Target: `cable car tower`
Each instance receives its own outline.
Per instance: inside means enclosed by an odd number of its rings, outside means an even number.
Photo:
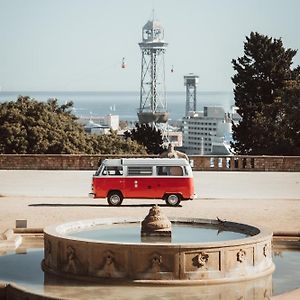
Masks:
[[[138,115],[139,123],[150,123],[162,129],[166,124],[168,120],[165,85],[165,76],[164,55],[168,44],[164,40],[164,30],[159,21],[153,19],[147,22],[142,29],[142,40],[139,44],[142,53],[141,70],[140,97],[140,105],[138,111]],[[165,134],[164,129],[163,130],[163,137]]]
[[[186,118],[188,116],[190,111],[196,111],[197,107],[197,96],[196,87],[198,84],[199,80],[199,76],[198,76],[191,73],[188,75],[184,76],[184,84],[186,87],[186,109],[185,114]]]

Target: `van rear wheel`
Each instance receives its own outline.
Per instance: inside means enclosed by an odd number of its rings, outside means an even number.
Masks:
[[[168,194],[170,195],[166,195],[165,200],[166,204],[170,206],[178,206],[180,203],[181,199],[180,195],[176,194]]]
[[[113,191],[109,192],[107,197],[107,201],[110,206],[120,206],[122,203],[123,199],[123,195],[118,191]]]

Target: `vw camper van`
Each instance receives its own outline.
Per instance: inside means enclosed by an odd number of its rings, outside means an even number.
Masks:
[[[124,198],[142,198],[161,199],[171,206],[178,206],[181,200],[192,200],[194,197],[194,186],[192,169],[187,159],[179,158],[123,158],[121,159],[105,159],[99,168],[93,176],[92,183],[92,192],[89,194],[94,198],[107,198],[108,204],[114,206],[121,205]]]

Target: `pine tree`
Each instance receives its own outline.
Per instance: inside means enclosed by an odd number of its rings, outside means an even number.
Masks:
[[[165,150],[163,146],[163,140],[161,131],[155,127],[148,124],[147,123],[141,124],[136,123],[135,126],[137,127],[129,131],[125,132],[125,138],[129,138],[134,141],[138,142],[139,144],[144,145],[148,154],[159,154],[163,152]]]
[[[244,44],[244,55],[236,60],[232,59],[233,68],[237,73],[233,76],[232,80],[235,85],[234,91],[235,105],[240,109],[238,111],[242,118],[239,124],[233,126],[233,135],[234,141],[232,145],[237,154],[249,154],[256,155],[267,154],[288,155],[298,151],[296,139],[299,138],[299,123],[297,124],[293,121],[292,112],[289,108],[289,103],[293,102],[293,109],[299,113],[299,84],[290,85],[292,81],[299,82],[299,68],[292,70],[291,67],[293,58],[298,51],[284,48],[281,39],[275,39],[256,33],[252,32]],[[289,139],[285,134],[288,127],[289,131]]]

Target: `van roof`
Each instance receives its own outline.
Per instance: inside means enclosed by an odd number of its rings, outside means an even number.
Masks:
[[[189,163],[186,159],[182,158],[123,158],[121,159],[105,159],[102,163],[105,165],[115,166],[122,165],[167,165],[171,166],[180,165],[189,165]]]

